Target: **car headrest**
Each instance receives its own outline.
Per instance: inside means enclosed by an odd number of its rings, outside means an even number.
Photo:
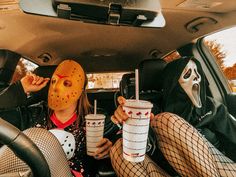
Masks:
[[[57,66],[55,65],[51,66],[41,66],[37,67],[34,71],[35,74],[42,77],[46,77],[51,78]],[[47,86],[40,90],[40,91],[32,93],[32,98],[34,104],[34,102],[43,101],[47,101],[49,85],[49,84],[48,82]]]
[[[41,66],[37,67],[34,71],[35,74],[42,77],[47,77],[51,78],[57,66],[55,65],[51,65],[53,66]]]
[[[167,64],[164,60],[160,59],[146,59],[148,60],[144,60],[138,65],[139,73],[139,90],[144,92],[150,90],[162,91],[162,83],[163,77],[162,73],[164,69]]]
[[[135,74],[133,73],[127,73],[123,75],[121,80],[120,83],[120,93],[123,97],[128,98],[134,98],[132,97],[136,94],[134,93],[135,91]]]

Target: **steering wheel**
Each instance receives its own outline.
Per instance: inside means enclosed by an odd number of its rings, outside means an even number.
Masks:
[[[0,119],[0,142],[3,144],[7,145],[15,154],[17,156],[27,164],[30,168],[32,172],[34,177],[38,177],[41,176],[46,177],[50,177],[50,171],[49,166],[44,156],[38,147],[34,144],[30,138],[29,138],[18,129],[6,121],[1,118]],[[0,153],[0,157],[1,159],[1,155]]]

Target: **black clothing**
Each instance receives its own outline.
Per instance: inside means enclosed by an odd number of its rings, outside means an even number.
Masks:
[[[23,105],[27,103],[27,96],[24,92],[23,88],[20,81],[16,82],[17,83],[12,84],[0,92],[0,109],[5,108],[10,108]]]
[[[21,82],[18,81],[2,91],[0,94],[0,109],[5,109],[14,107],[18,106],[22,106],[22,113],[27,117],[27,121],[28,125],[27,128],[32,127],[38,127],[42,128],[49,129],[57,128],[57,126],[51,122],[50,126],[48,126],[49,117],[48,112],[47,104],[43,101],[33,105],[27,106],[27,100],[28,100],[27,96],[24,92],[22,87]],[[76,121],[63,129],[73,134],[75,138],[76,144],[76,149],[73,157],[69,161],[69,165],[71,169],[81,173],[85,177],[92,177],[96,175],[97,168],[96,163],[100,163],[92,157],[86,155],[86,140],[85,123],[78,127]],[[105,129],[104,137],[109,138],[113,143],[117,139],[116,130],[116,126],[110,122],[109,123],[110,118],[106,118]],[[97,113],[102,113],[106,115],[103,110],[99,109],[98,108]]]
[[[216,147],[223,152],[230,158],[236,162],[236,124],[236,120],[227,110],[226,106],[216,101],[206,93],[207,81],[201,66],[199,62],[195,58],[191,57],[185,57],[180,59],[179,59],[172,62],[167,65],[164,71],[164,75],[165,77],[163,85],[163,109],[165,112],[169,112],[177,114],[191,124],[196,128]],[[178,81],[183,70],[191,58],[196,63],[198,71],[201,76],[200,89],[200,97],[202,104],[202,108],[196,108],[180,85]]]

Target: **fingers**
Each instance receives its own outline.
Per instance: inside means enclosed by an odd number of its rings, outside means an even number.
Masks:
[[[152,112],[150,115],[150,119],[151,121],[154,117],[154,114]]]
[[[32,78],[31,75],[28,73],[20,80],[24,91],[27,95],[29,93],[31,84],[33,80],[33,76]]]
[[[126,100],[123,96],[119,96],[117,99],[117,100],[120,105],[124,105],[126,101]]]
[[[46,83],[51,79],[47,78],[41,77],[32,73],[29,73],[29,74],[33,79],[34,80],[30,83],[33,85],[38,85],[38,86],[42,84],[45,84],[46,81]]]
[[[97,143],[96,147],[98,147],[98,148],[103,146],[103,145],[107,143],[107,141],[110,141],[106,138],[103,138],[102,140]]]
[[[27,94],[31,92],[38,91],[47,85],[47,84],[50,79],[48,78],[41,77],[34,74],[30,72],[28,72],[25,77],[24,76],[21,80],[22,85],[24,90]]]
[[[113,117],[112,115],[112,120],[115,124],[122,123],[128,119],[128,115],[124,112],[122,107],[120,104],[114,113]]]
[[[94,154],[94,158],[99,159],[101,159],[110,154],[109,153],[109,152],[112,146],[112,142],[107,139],[108,138],[103,138],[97,145],[98,149]]]
[[[115,124],[119,124],[119,122],[113,114],[111,117],[112,122]]]
[[[111,118],[111,119],[113,123],[119,125],[117,124],[122,123],[128,119],[128,115],[124,112],[122,106],[125,104],[126,100],[124,97],[120,96],[119,95],[118,100],[117,98],[119,104],[120,104],[114,113],[114,114]]]
[[[43,80],[36,83],[36,84],[39,88],[39,90],[46,86],[48,82],[50,79],[48,78],[44,78]]]
[[[37,75],[30,72],[29,72],[26,74],[32,78],[32,80],[31,84],[34,85],[41,86],[41,85],[45,86],[48,82],[50,79],[51,78],[47,78],[41,77]]]

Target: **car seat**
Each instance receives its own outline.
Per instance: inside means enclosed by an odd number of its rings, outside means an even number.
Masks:
[[[167,63],[164,60],[160,59],[146,59],[139,63],[138,67],[139,73],[139,97],[140,99],[149,101],[156,105],[153,110],[155,115],[155,113],[157,113],[161,111],[162,91],[162,73]],[[127,73],[122,76],[122,78],[120,82],[120,95],[127,99],[134,99],[135,97],[135,74],[133,73]]]
[[[121,96],[123,96],[125,98],[130,99],[134,98],[135,92],[135,73],[131,72],[133,73],[127,73],[123,75],[121,80],[120,83],[120,92]]]
[[[162,85],[163,77],[162,72],[167,64],[164,60],[160,59],[148,59],[141,62],[140,62],[138,66],[139,74],[139,89],[140,93],[139,94],[140,99],[146,100],[152,102],[154,105],[153,110],[152,110],[154,114],[156,114],[160,112],[162,108],[162,97],[163,83]]]
[[[120,81],[119,87],[119,91],[118,89],[114,94],[114,97],[113,98],[115,107],[117,108],[119,104],[118,102],[118,98],[119,96],[123,96],[123,97],[128,99],[128,98],[132,99],[134,95],[135,85],[135,74],[133,73],[127,73],[123,75]]]

